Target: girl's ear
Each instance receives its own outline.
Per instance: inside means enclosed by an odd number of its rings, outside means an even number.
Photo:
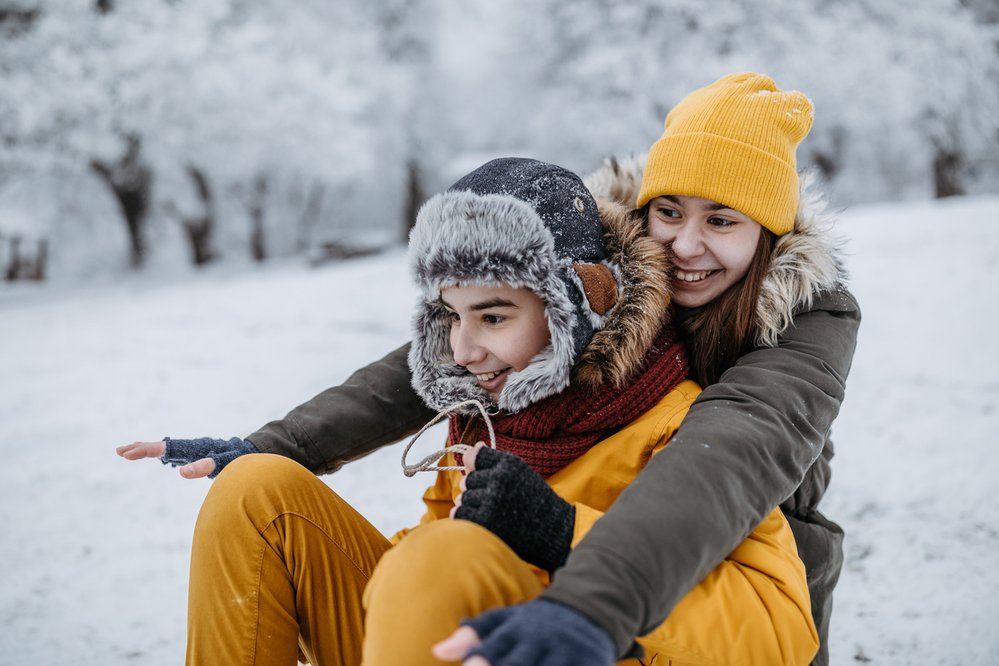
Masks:
[[[583,286],[584,292],[592,310],[599,315],[604,315],[616,304],[618,297],[618,287],[615,279],[609,268],[605,264],[583,263],[573,263],[572,267],[578,276]]]

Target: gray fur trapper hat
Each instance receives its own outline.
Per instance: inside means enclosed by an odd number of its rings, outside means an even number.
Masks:
[[[573,366],[616,304],[620,289],[617,269],[606,261],[602,222],[594,198],[577,175],[561,167],[531,159],[503,158],[491,161],[468,174],[445,191],[434,196],[421,207],[409,240],[409,267],[420,293],[413,318],[413,341],[408,357],[414,389],[434,409],[442,410],[472,397],[490,409],[514,413],[569,386]],[[464,368],[454,362],[450,342],[451,319],[440,298],[443,289],[453,286],[488,286],[502,283],[530,289],[543,300],[552,341],[522,370],[510,374],[497,400],[491,397]]]

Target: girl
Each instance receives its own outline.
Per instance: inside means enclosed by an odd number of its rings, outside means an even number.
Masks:
[[[635,206],[640,190],[646,198],[636,213],[667,244],[673,230],[701,230],[701,240],[685,251],[686,237],[670,248],[684,272],[672,281],[682,302],[687,292],[725,280],[729,286],[719,295],[676,310],[691,349],[692,375],[706,385],[672,440],[574,550],[545,596],[582,610],[612,637],[620,654],[628,649],[634,637],[659,626],[684,597],[781,501],[807,569],[813,613],[824,643],[815,663],[827,663],[825,644],[832,590],[842,565],[841,531],[816,510],[829,479],[829,430],[842,401],[860,320],[859,308],[846,288],[835,249],[824,235],[820,201],[794,173],[796,145],[811,127],[811,105],[803,95],[780,91],[770,79],[752,73],[726,77],[684,99],[669,115],[663,137],[650,152],[644,173],[634,162],[611,162],[586,182],[596,195]],[[328,473],[376,448],[409,435],[433,415],[411,388],[406,346],[358,372],[342,385],[329,389],[248,437],[248,448],[292,457],[316,473]],[[761,227],[755,247],[750,236],[739,242],[755,252],[745,272],[696,258],[708,255],[704,236],[746,223],[726,216],[730,211],[744,214]],[[170,454],[169,458],[183,464],[181,473],[192,478],[216,473],[236,444]],[[163,455],[163,443],[137,443],[122,450],[130,458]],[[730,207],[709,218],[699,214],[711,205]],[[554,634],[542,633],[519,642],[549,642]],[[638,534],[655,536],[655,543],[634,540]],[[742,211],[752,200],[765,206]]]
[[[673,284],[676,310],[690,350],[694,378],[706,385],[665,454],[655,459],[576,549],[544,597],[584,611],[614,636],[618,645],[656,625],[766,511],[764,502],[782,502],[808,573],[814,616],[823,645],[814,663],[828,663],[827,637],[832,591],[842,565],[842,530],[816,511],[829,479],[829,428],[840,406],[856,340],[860,312],[846,288],[836,249],[824,235],[822,210],[816,195],[798,182],[794,151],[812,125],[812,104],[802,93],[780,91],[769,77],[735,73],[691,94],[668,114],[664,135],[651,147],[644,173],[629,163],[611,163],[586,181],[595,195],[633,201],[649,234],[665,243],[677,268]],[[514,634],[510,640],[541,645],[558,642],[559,636],[529,637],[518,608],[489,632]],[[644,547],[633,536],[651,526],[657,546]],[[474,641],[464,632],[454,650],[459,653]]]

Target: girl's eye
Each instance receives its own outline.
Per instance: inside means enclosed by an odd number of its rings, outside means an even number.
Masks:
[[[709,221],[710,225],[721,227],[727,227],[735,225],[736,221],[725,218],[719,217],[712,217]]]
[[[492,325],[496,325],[501,323],[505,321],[505,317],[495,314],[484,314],[483,317],[483,321],[488,324]]]
[[[659,216],[670,219],[680,219],[680,213],[676,210],[672,208],[666,207],[660,207],[655,209],[655,211]]]

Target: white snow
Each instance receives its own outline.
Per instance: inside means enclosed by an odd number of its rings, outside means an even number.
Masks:
[[[54,663],[173,665],[183,661],[187,575],[191,530],[209,481],[188,481],[155,461],[125,462],[113,448],[140,438],[245,435],[406,340],[412,297],[402,250],[316,270],[290,263],[252,272],[217,269],[164,282],[134,278],[85,287],[20,285],[0,289],[0,540],[0,666]],[[837,229],[848,238],[854,290],[865,311],[846,403],[834,429],[838,455],[824,510],[847,531],[847,564],[837,591],[832,640],[833,664],[999,664],[999,638],[993,628],[999,613],[999,501],[996,481],[999,477],[999,347],[993,342],[999,323],[999,197],[869,206],[847,211]],[[406,479],[400,471],[398,444],[323,478],[386,532],[410,523],[422,512],[418,497],[428,478]],[[439,430],[425,435],[428,448],[443,437]]]

